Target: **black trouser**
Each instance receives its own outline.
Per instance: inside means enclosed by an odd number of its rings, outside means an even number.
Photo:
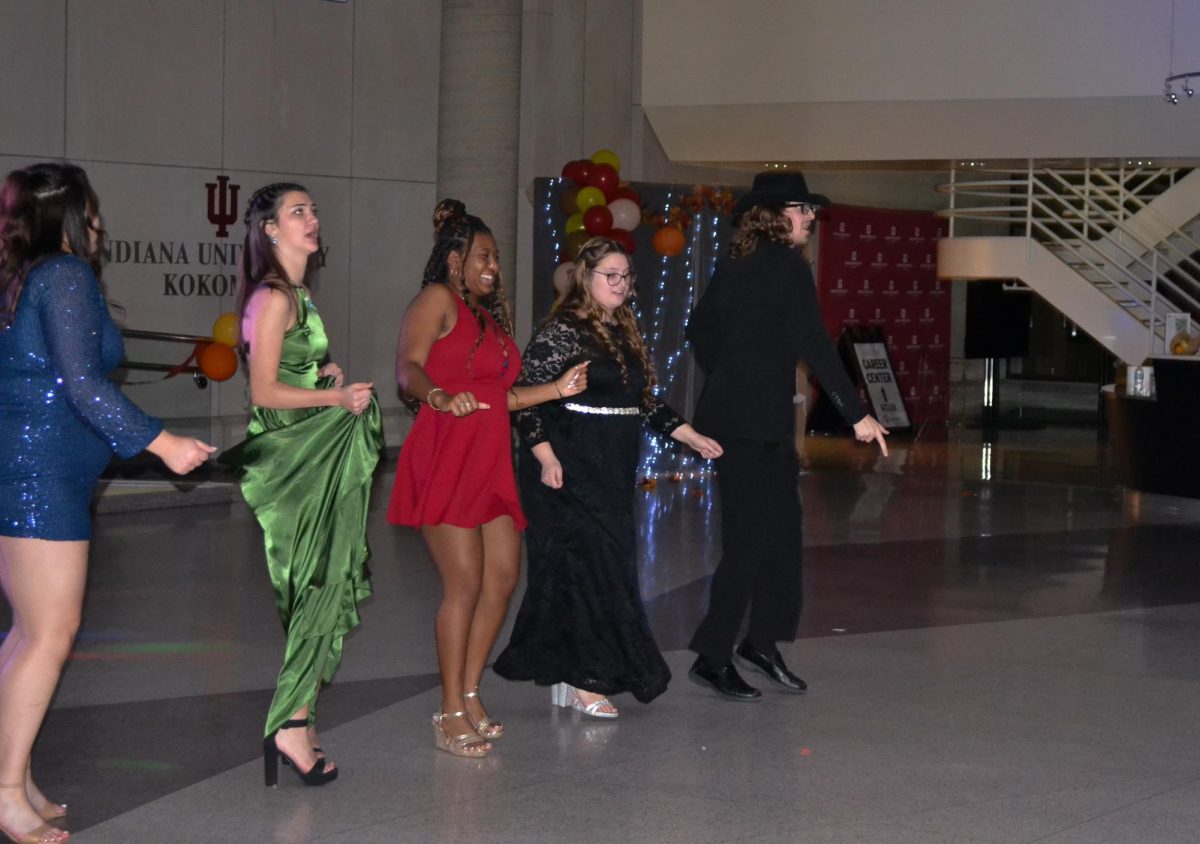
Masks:
[[[750,616],[747,638],[759,649],[770,654],[778,641],[794,641],[802,607],[802,513],[798,490],[798,460],[792,442],[770,442],[721,438],[724,454],[716,463],[722,520],[722,558],[712,578],[709,608],[688,646],[716,667],[729,662],[748,605]]]

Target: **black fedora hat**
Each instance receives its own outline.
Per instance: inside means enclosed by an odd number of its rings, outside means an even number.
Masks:
[[[804,175],[798,171],[765,171],[755,175],[752,188],[737,201],[732,212],[734,220],[754,205],[771,206],[781,206],[791,203],[808,203],[825,207],[831,205],[829,198],[823,195],[809,192]]]

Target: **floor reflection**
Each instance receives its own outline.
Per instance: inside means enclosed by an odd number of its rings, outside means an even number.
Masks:
[[[944,798],[947,812],[987,804],[992,794],[1042,794],[1046,781],[1087,787],[1101,761],[1124,774],[1179,750],[1181,775],[1193,780],[1188,737],[1200,675],[1200,611],[1200,583],[1193,552],[1200,541],[1200,500],[1138,494],[1112,484],[1107,452],[1090,429],[1006,432],[986,444],[978,431],[891,440],[891,458],[845,437],[809,437],[799,483],[805,511],[805,613],[788,658],[814,687],[806,698],[768,694],[758,707],[730,706],[686,681],[688,640],[707,604],[709,578],[720,554],[719,495],[712,477],[669,479],[632,490],[639,534],[640,575],[649,618],[676,678],[650,707],[618,695],[621,719],[602,723],[550,705],[547,689],[484,677],[488,706],[511,730],[486,760],[455,759],[433,749],[429,716],[439,704],[432,627],[441,585],[418,534],[385,524],[390,468],[380,472],[368,527],[376,594],[362,608],[363,624],[350,635],[337,681],[321,697],[322,738],[344,773],[329,789],[303,789],[292,779],[264,794],[257,748],[282,645],[258,527],[243,505],[229,503],[98,516],[83,628],[35,754],[39,780],[49,794],[72,805],[71,825],[81,840],[114,841],[139,837],[196,840],[560,840],[559,825],[610,830],[613,840],[660,841],[665,816],[686,841],[794,840],[793,807],[866,824],[884,799],[896,799],[876,838],[856,828],[830,840],[972,840],[988,810],[932,836],[916,801],[939,802],[965,778],[946,771],[976,772],[978,784]],[[728,800],[729,788],[778,796],[779,825]],[[999,830],[986,840],[1035,840]],[[782,743],[812,756],[781,758]],[[1110,794],[1094,796],[1107,819]],[[1068,733],[1076,744],[1046,746]]]
[[[808,437],[800,484],[805,513],[805,611],[799,635],[805,637],[1063,615],[1200,600],[1200,573],[1188,552],[1200,539],[1200,501],[1141,495],[1112,485],[1107,452],[1090,429],[1012,432],[989,444],[975,432],[941,440],[892,438],[890,458],[846,437]],[[665,648],[685,648],[697,616],[707,604],[707,575],[719,560],[719,508],[714,484],[698,496],[685,485],[664,485],[644,494],[642,579],[655,630]]]

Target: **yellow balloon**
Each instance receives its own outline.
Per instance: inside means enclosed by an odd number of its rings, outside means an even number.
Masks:
[[[594,206],[606,204],[606,199],[604,194],[598,187],[588,186],[579,190],[576,200],[577,205],[581,214]]]
[[[610,164],[615,170],[620,171],[620,160],[616,153],[611,150],[606,148],[602,148],[593,153],[590,160],[596,164]]]
[[[237,347],[239,339],[239,321],[237,313],[229,312],[219,316],[213,325],[212,332],[213,339],[217,342],[232,347]]]
[[[583,231],[585,228],[582,212],[570,215],[567,219],[565,225],[565,230],[566,234],[570,234],[576,231]]]

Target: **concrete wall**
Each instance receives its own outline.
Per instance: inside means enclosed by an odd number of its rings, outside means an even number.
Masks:
[[[835,3],[818,0],[645,0],[641,102],[672,160],[679,161],[875,161],[971,158],[1194,156],[1200,108],[1169,107],[1160,96],[1167,73],[1200,69],[1200,5],[1169,0],[1010,0],[1001,4],[987,0],[845,0]]]
[[[320,206],[327,261],[316,295],[335,357],[353,378],[374,379],[383,400],[390,444],[398,444],[409,422],[396,397],[392,372],[396,334],[403,309],[416,291],[429,247],[429,215],[443,180],[460,179],[465,201],[474,208],[468,160],[442,175],[438,162],[452,160],[438,129],[464,110],[440,108],[444,90],[469,103],[472,73],[445,78],[443,43],[455,42],[454,63],[469,62],[473,44],[496,50],[497,31],[520,56],[489,69],[490,85],[519,87],[514,175],[493,167],[495,184],[515,185],[509,220],[500,205],[486,217],[495,227],[515,226],[515,270],[508,274],[522,343],[531,329],[532,180],[557,174],[565,162],[606,146],[621,155],[623,177],[637,181],[746,185],[766,160],[748,147],[725,159],[688,157],[665,145],[646,114],[672,96],[723,96],[740,67],[772,60],[770,44],[811,46],[818,51],[807,69],[797,48],[787,52],[781,91],[866,98],[883,72],[888,95],[930,99],[954,94],[948,53],[910,59],[911,39],[923,29],[905,24],[896,43],[881,42],[865,55],[859,25],[865,6],[803,2],[750,3],[786,17],[765,36],[742,4],[661,0],[526,0],[502,3],[502,19],[444,25],[444,4],[431,0],[253,0],[0,0],[0,69],[9,83],[0,89],[0,166],[7,169],[45,158],[69,158],[87,167],[101,195],[108,229],[117,249],[105,280],[129,327],[207,335],[216,316],[233,308],[231,244],[241,244],[241,212],[251,190],[281,177],[308,184]],[[813,165],[807,173],[812,188],[847,204],[936,209],[944,200],[932,188],[946,176],[937,170]],[[210,435],[223,444],[241,437],[246,385],[240,376],[202,392],[184,377],[131,386],[130,392],[151,410],[175,419],[217,419]],[[225,238],[209,217],[206,186],[222,175],[241,188]],[[1127,43],[1152,44],[1165,0],[1149,0],[1144,20],[1132,26]],[[723,57],[720,37],[768,38],[769,44]],[[942,10],[948,29],[983,4],[950,4]],[[1114,69],[1095,70],[1110,93],[1129,94]],[[695,138],[719,137],[728,127],[712,120],[699,126]],[[478,0],[454,0],[452,13],[478,17]],[[1021,92],[1002,79],[990,91],[993,98]],[[1046,97],[1087,93],[1056,82]],[[802,12],[810,36],[787,22]],[[1054,12],[1048,31],[1075,18]],[[900,0],[899,10],[917,14],[916,0]],[[1175,53],[1181,67],[1190,45],[1181,41]],[[841,139],[878,134],[858,127]],[[1108,61],[1124,60],[1125,50],[1108,50]],[[1007,59],[989,74],[1011,73]],[[906,87],[931,77],[933,88]],[[1072,85],[1092,84],[1072,71]],[[901,158],[885,147],[875,157]],[[131,355],[151,350],[131,342]],[[179,346],[153,351],[179,356]],[[776,125],[766,136],[787,135]]]
[[[374,380],[384,404],[392,443],[407,423],[398,406],[393,375],[395,341],[402,309],[417,289],[428,250],[436,181],[441,4],[435,0],[356,0],[347,4],[308,0],[0,0],[0,166],[6,171],[36,160],[66,158],[85,166],[93,180],[116,252],[105,276],[109,297],[123,305],[127,327],[207,335],[216,316],[233,308],[231,244],[242,242],[241,216],[250,193],[265,182],[287,179],[306,184],[319,206],[327,261],[314,295],[330,336],[331,353],[353,379]],[[210,436],[223,444],[241,437],[246,390],[242,374],[202,392],[185,378],[129,387],[130,395],[152,411],[174,418],[216,418]],[[240,191],[224,238],[209,217],[207,185],[224,174]],[[148,350],[131,341],[131,356]]]

